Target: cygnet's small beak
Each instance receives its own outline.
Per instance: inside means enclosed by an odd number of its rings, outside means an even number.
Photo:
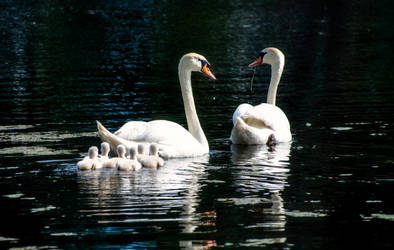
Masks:
[[[260,55],[255,61],[248,65],[248,67],[255,67],[261,64],[262,62],[262,58]]]
[[[208,64],[206,64],[202,67],[201,72],[203,73],[209,77],[214,80],[216,80],[216,78],[210,70],[208,66]]]

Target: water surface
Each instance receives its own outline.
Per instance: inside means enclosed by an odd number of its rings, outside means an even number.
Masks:
[[[392,4],[387,1],[339,1],[327,3],[323,1],[200,1],[193,3],[186,1],[97,1],[93,4],[80,1],[7,1],[0,3],[0,32],[3,38],[0,43],[0,99],[2,108],[0,112],[0,219],[11,222],[0,226],[0,246],[5,247],[104,248],[205,248],[218,247],[251,248],[256,247],[309,249],[334,248],[393,248],[392,232],[394,228],[393,179],[393,133],[394,91],[391,64],[393,60]],[[192,74],[193,89],[200,120],[210,144],[210,154],[206,157],[168,161],[164,167],[156,171],[144,169],[136,173],[121,173],[114,171],[77,171],[75,163],[85,155],[89,146],[101,144],[96,132],[95,120],[99,120],[113,132],[128,120],[168,119],[186,125],[177,74],[177,64],[182,55],[192,51],[203,54],[209,61],[218,80],[214,82],[197,73]],[[290,120],[294,141],[269,148],[263,146],[243,147],[227,145],[232,125],[232,113],[240,103],[258,104],[265,101],[270,74],[269,66],[260,66],[256,72],[253,93],[248,89],[252,72],[247,66],[262,48],[270,46],[280,48],[286,56],[286,65],[278,92],[277,105],[283,109]]]

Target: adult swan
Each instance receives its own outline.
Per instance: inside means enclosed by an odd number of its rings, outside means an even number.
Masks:
[[[271,65],[271,78],[267,98],[267,103],[263,103],[256,106],[253,106],[249,104],[242,104],[238,106],[233,115],[233,127],[230,139],[233,144],[264,144],[271,145],[277,142],[286,142],[291,141],[292,137],[290,130],[290,125],[286,116],[282,110],[275,105],[276,99],[277,88],[281,77],[285,62],[285,58],[283,54],[279,49],[270,47],[262,50],[259,54],[257,59],[248,66],[251,67],[255,67],[263,63]]]
[[[181,58],[179,63],[178,70],[179,78],[184,105],[185,112],[189,131],[177,123],[165,120],[155,120],[147,122],[139,121],[131,121],[123,125],[119,130],[114,133],[109,132],[101,123],[97,121],[98,133],[102,140],[108,142],[112,148],[116,148],[118,144],[123,144],[129,148],[138,145],[136,144],[155,143],[159,146],[159,154],[164,158],[191,157],[203,155],[209,152],[209,145],[200,124],[196,110],[192,91],[191,76],[191,71],[198,71],[203,73],[209,77],[215,80],[215,76],[210,71],[210,65],[206,59],[201,55],[194,53],[188,53]]]

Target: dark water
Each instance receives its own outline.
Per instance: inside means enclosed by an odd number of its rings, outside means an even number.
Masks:
[[[107,248],[209,248],[213,247],[294,249],[376,249],[393,247],[394,215],[394,164],[393,123],[394,103],[393,46],[393,5],[391,1],[99,1],[93,4],[80,1],[5,1],[0,2],[0,144],[0,247]],[[100,141],[96,133],[95,120],[99,120],[113,132],[128,120],[168,119],[186,125],[177,74],[178,59],[191,50],[203,54],[210,62],[217,81],[213,83],[198,73],[193,74],[194,95],[200,119],[212,149],[208,157],[168,161],[166,166],[156,172],[144,169],[136,173],[122,173],[107,171],[79,172],[75,165],[91,145],[99,145]],[[231,147],[226,144],[232,127],[231,116],[237,105],[244,102],[255,104],[265,101],[270,74],[269,66],[258,67],[253,94],[248,90],[252,72],[247,67],[261,49],[269,46],[279,47],[286,56],[286,64],[276,102],[286,113],[290,121],[294,140],[270,150],[265,147]]]

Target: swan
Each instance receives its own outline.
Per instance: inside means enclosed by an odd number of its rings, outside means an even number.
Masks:
[[[104,162],[103,166],[104,168],[108,168],[113,169],[117,167],[118,160],[119,161],[125,159],[126,159],[125,154],[126,154],[126,150],[125,146],[121,144],[122,145],[118,145],[116,150],[118,155],[118,157],[114,157],[110,159],[105,162]]]
[[[242,104],[238,106],[234,113],[232,118],[233,122],[233,128],[231,132],[230,142],[234,144],[264,144],[271,145],[280,142],[287,142],[292,140],[292,136],[290,130],[290,124],[285,114],[280,108],[276,106],[276,97],[277,89],[283,70],[285,62],[285,58],[282,52],[276,48],[270,47],[262,50],[259,54],[257,59],[248,66],[251,67],[255,67],[263,63],[271,65],[271,78],[267,98],[267,103],[263,103],[256,106],[253,106],[249,104]]]
[[[98,148],[95,146],[93,146],[89,148],[88,152],[88,156],[84,157],[84,159],[78,162],[77,163],[78,169],[82,170],[86,170],[97,169],[102,167],[102,163],[97,159],[98,153]]]
[[[196,71],[200,72],[215,80],[216,78],[210,70],[210,65],[204,56],[194,53],[188,53],[181,58],[178,67],[178,73],[186,117],[188,130],[177,123],[165,120],[155,120],[147,122],[139,121],[131,121],[125,124],[118,130],[114,133],[110,132],[97,120],[98,133],[102,140],[107,142],[114,148],[120,144],[124,144],[127,148],[134,147],[139,143],[156,143],[159,149],[159,153],[163,158],[192,157],[203,155],[209,153],[209,147],[208,142],[202,129],[199,120],[196,110],[193,96],[191,80],[191,72]]]
[[[142,167],[140,162],[137,161],[136,155],[137,153],[135,148],[133,147],[129,149],[129,159],[122,159],[118,161],[116,165],[117,165],[118,170],[123,171],[136,171],[140,169]]]
[[[102,162],[103,163],[109,160],[109,155],[108,157],[110,150],[110,146],[107,142],[103,142],[102,144],[101,142],[101,148],[100,150],[101,154],[97,156],[98,160]]]
[[[150,146],[150,151],[149,156],[147,156],[141,159],[141,163],[144,167],[154,169],[164,166],[164,160],[160,157],[158,155],[158,149],[156,144],[152,143]]]

